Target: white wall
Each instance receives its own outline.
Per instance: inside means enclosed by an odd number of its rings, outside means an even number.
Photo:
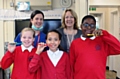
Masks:
[[[90,5],[95,6],[110,6],[108,5],[113,6],[120,6],[120,0],[89,0]]]
[[[1,58],[4,54],[4,45],[3,47],[4,43],[4,22],[2,21],[0,21],[0,60]],[[3,8],[3,0],[0,0],[0,8]]]
[[[0,49],[1,47],[0,52],[0,61],[1,59],[4,54],[4,42],[9,41],[13,41],[14,37],[14,31],[15,33],[14,28],[14,21],[2,21],[1,19],[0,24]],[[13,7],[10,7],[9,2],[10,4],[11,0],[7,0],[7,1],[4,0],[0,0],[0,9],[13,9]]]

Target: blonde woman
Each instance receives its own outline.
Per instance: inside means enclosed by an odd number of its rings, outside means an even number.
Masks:
[[[76,13],[71,9],[67,9],[63,12],[62,19],[61,18],[62,22],[61,20],[62,24],[61,28],[57,29],[62,35],[61,44],[60,44],[64,51],[69,52],[69,48],[71,44],[71,43],[74,39],[79,38],[82,33],[83,32],[79,29],[78,24],[78,18]]]

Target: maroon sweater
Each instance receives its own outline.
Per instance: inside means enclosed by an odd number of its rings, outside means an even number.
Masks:
[[[11,54],[8,50],[2,59],[1,64],[2,68],[5,69],[9,67],[12,63],[14,64],[12,72],[11,79],[39,79],[40,78],[40,74],[39,72],[35,73],[37,72],[34,73],[30,73],[28,70],[28,68],[29,62],[30,62],[32,58],[35,53],[36,49],[34,47],[30,53],[28,50],[24,50],[26,51],[22,52],[21,46],[17,46],[14,52],[12,53]]]
[[[96,39],[92,40],[88,38],[85,40],[81,40],[83,39],[79,38],[73,41],[70,48],[70,62],[73,70],[72,71],[73,79],[105,79],[106,64],[107,56],[109,55],[113,55],[120,54],[120,42],[114,37],[107,32],[105,31],[103,31],[103,35],[95,38]]]
[[[47,52],[44,52],[39,55],[35,54],[33,58],[30,63],[29,68],[30,72],[36,72],[36,70],[41,69],[41,78],[39,79],[70,79],[70,66],[68,54],[64,52],[62,56],[58,62],[56,66],[57,67],[55,67],[49,58],[47,54]]]

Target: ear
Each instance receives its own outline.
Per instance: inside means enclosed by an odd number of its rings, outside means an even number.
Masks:
[[[59,42],[59,46],[61,42],[61,41],[60,39]]]
[[[35,37],[34,36],[33,43],[35,41]]]
[[[82,24],[80,24],[80,28],[82,29]]]
[[[33,20],[34,19],[30,19],[31,24]]]

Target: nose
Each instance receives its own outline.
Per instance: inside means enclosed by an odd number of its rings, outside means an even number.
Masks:
[[[54,40],[52,40],[51,42],[53,45],[54,41]]]
[[[40,18],[38,21],[39,22],[41,22]]]
[[[29,38],[24,39],[27,40],[29,40]]]
[[[91,29],[91,26],[89,24],[88,29]]]

